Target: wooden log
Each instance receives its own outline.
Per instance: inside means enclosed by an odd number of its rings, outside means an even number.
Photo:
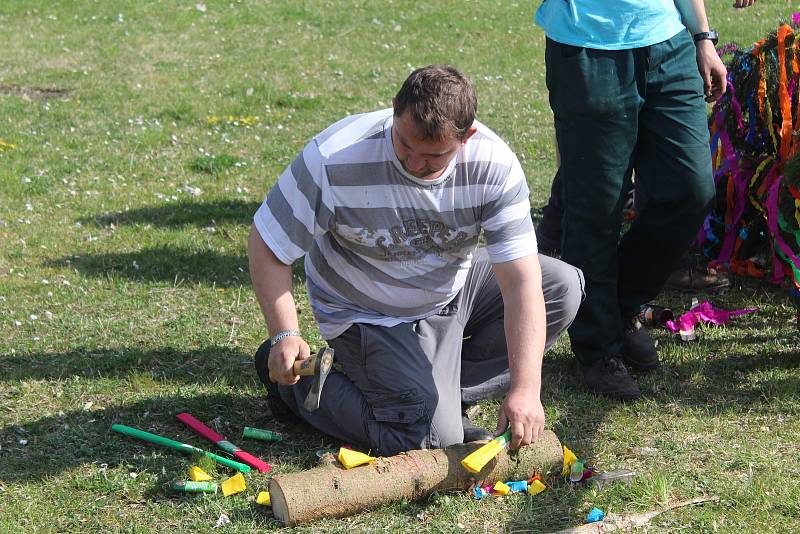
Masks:
[[[287,525],[297,525],[321,518],[342,517],[400,500],[416,500],[438,491],[465,491],[477,482],[493,482],[497,480],[524,480],[537,473],[561,472],[563,460],[563,451],[561,443],[552,431],[546,430],[535,444],[514,451],[504,450],[477,474],[469,473],[459,462],[483,444],[476,443],[454,445],[443,449],[419,450],[409,451],[392,457],[380,458],[368,465],[346,470],[337,463],[326,465],[307,471],[274,476],[268,486],[275,518]]]

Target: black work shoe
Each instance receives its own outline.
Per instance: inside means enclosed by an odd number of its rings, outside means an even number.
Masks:
[[[463,442],[467,443],[475,441],[487,441],[493,439],[494,436],[486,429],[473,424],[466,415],[462,415],[462,424],[464,432],[464,437]]]
[[[585,387],[590,391],[613,399],[624,400],[633,400],[639,398],[641,393],[637,383],[629,373],[622,361],[616,357],[609,357],[588,365],[578,364]]]
[[[625,364],[637,371],[649,371],[659,367],[659,358],[654,344],[647,329],[642,324],[637,317],[633,317],[626,325],[623,335],[623,345],[621,357]]]

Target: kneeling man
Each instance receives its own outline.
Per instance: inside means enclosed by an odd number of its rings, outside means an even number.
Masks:
[[[583,296],[583,274],[572,266],[537,253],[526,180],[516,156],[498,136],[475,119],[477,101],[470,81],[450,66],[433,65],[413,71],[394,98],[392,108],[343,118],[313,138],[283,173],[255,215],[249,240],[250,273],[271,337],[256,354],[256,369],[268,390],[273,411],[289,410],[325,434],[385,456],[413,449],[441,447],[491,436],[463,416],[465,407],[481,399],[505,397],[498,415],[498,432],[511,426],[513,448],[533,443],[544,429],[545,417],[540,399],[542,355],[571,323]],[[334,348],[337,368],[325,382],[318,411],[308,412],[302,406],[312,381],[293,375],[293,362],[309,357],[310,348],[301,336],[292,291],[292,262],[304,256],[308,296],[322,336]],[[482,231],[486,248],[477,247]]]

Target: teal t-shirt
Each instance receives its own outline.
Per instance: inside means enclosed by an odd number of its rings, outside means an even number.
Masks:
[[[543,28],[547,37],[559,43],[595,49],[620,50],[647,46],[667,40],[685,29],[673,0],[543,0],[536,13],[536,23]]]

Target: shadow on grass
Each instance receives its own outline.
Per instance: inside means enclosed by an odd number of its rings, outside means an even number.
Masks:
[[[301,425],[285,425],[273,420],[264,397],[241,394],[172,395],[161,396],[113,405],[101,409],[77,410],[40,418],[31,423],[0,428],[0,479],[7,482],[43,481],[75,468],[82,468],[72,483],[80,491],[104,494],[126,490],[127,484],[135,484],[138,491],[142,491],[142,480],[133,481],[127,476],[130,471],[148,475],[143,495],[146,500],[159,500],[169,496],[177,500],[189,498],[174,494],[168,488],[172,480],[186,478],[187,467],[200,462],[221,481],[235,473],[231,469],[163,447],[125,436],[111,430],[111,424],[119,423],[192,445],[208,451],[219,452],[212,443],[196,435],[173,417],[180,412],[189,412],[253,454],[272,464],[281,465],[290,464],[292,468],[309,469],[318,461],[313,451],[323,446],[331,446],[324,436]],[[278,430],[291,437],[278,445],[242,439],[241,432],[244,425]],[[266,489],[268,475],[253,470],[249,476],[251,485],[260,489]],[[107,469],[122,469],[112,476]],[[23,446],[19,440],[28,440]]]
[[[210,383],[224,378],[228,384],[250,384],[256,376],[253,364],[253,355],[227,346],[210,346],[201,349],[188,351],[167,347],[156,350],[139,350],[135,348],[106,349],[90,348],[58,352],[0,354],[0,381],[9,382],[35,380],[63,380],[75,378],[128,378],[134,373],[148,376],[154,380],[174,380],[192,384]]]
[[[238,200],[221,200],[213,202],[198,202],[182,201],[154,207],[145,207],[127,211],[104,214],[80,219],[82,224],[95,224],[99,226],[106,226],[110,224],[118,225],[150,224],[155,226],[166,227],[193,225],[204,227],[214,224],[230,223],[244,225],[250,225],[254,215],[261,202],[249,202]]]
[[[45,263],[47,267],[74,268],[84,275],[101,278],[110,278],[123,277],[137,282],[198,283],[213,284],[217,287],[236,287],[242,285],[248,286],[250,282],[248,259],[246,255],[239,256],[224,254],[209,250],[195,251],[166,246],[155,248],[149,248],[137,251],[65,257]],[[304,280],[304,270],[302,261],[298,261],[293,264],[293,275],[296,280]]]
[[[558,436],[562,444],[574,451],[578,458],[589,463],[595,456],[594,446],[596,433],[608,415],[620,405],[616,402],[590,394],[583,389],[573,358],[569,352],[563,350],[561,355],[547,354],[543,363],[542,401],[547,411],[555,411],[553,422],[547,424]],[[585,484],[572,484],[558,472],[551,475],[545,482],[549,489],[536,496],[512,496],[515,508],[511,519],[503,526],[498,525],[497,531],[509,532],[551,532],[581,524],[575,512],[584,509],[588,488]]]
[[[718,415],[727,415],[734,419],[739,415],[780,412],[790,416],[800,414],[800,354],[797,334],[789,329],[775,330],[771,337],[758,328],[745,328],[736,342],[745,348],[760,344],[759,349],[749,354],[732,348],[730,340],[701,338],[702,347],[693,346],[679,352],[691,351],[690,358],[663,362],[658,370],[638,377],[643,394],[642,402],[662,405],[667,413],[711,412]],[[622,404],[589,394],[583,390],[571,357],[567,354],[555,358],[546,356],[543,366],[543,383],[542,398],[546,407],[557,412],[552,428],[565,446],[569,447],[581,458],[591,462],[595,457],[595,443],[597,431],[608,415],[624,408]],[[556,475],[547,491],[535,497],[518,497],[513,520],[498,529],[508,532],[550,532],[584,524],[591,498],[600,496],[584,485],[573,485]],[[624,492],[628,490],[610,488],[602,491]],[[698,358],[698,352],[707,356]]]
[[[667,362],[655,373],[648,378],[656,399],[689,408],[711,409],[718,413],[742,412],[775,410],[776,402],[788,411],[796,410],[797,403],[782,403],[783,400],[798,400],[797,394],[800,390],[800,356],[798,349],[798,336],[792,333],[776,334],[766,337],[759,330],[752,330],[737,340],[737,344],[749,347],[761,347],[748,354],[740,348],[732,347],[729,340],[703,340],[703,346],[696,349],[702,356],[676,362]]]

